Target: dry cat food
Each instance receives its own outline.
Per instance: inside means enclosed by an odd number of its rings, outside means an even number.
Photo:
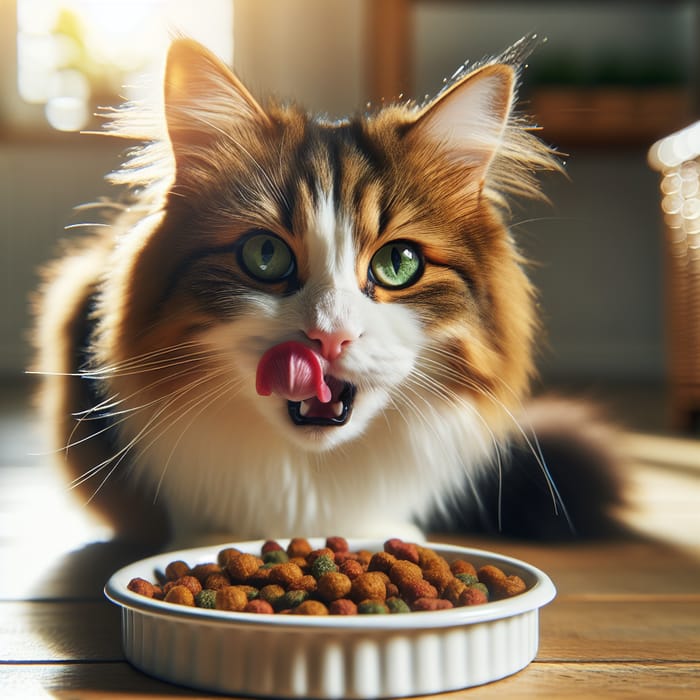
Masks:
[[[477,605],[514,596],[527,590],[521,577],[506,574],[491,564],[476,569],[470,562],[460,559],[449,562],[438,553],[424,546],[394,538],[386,541],[382,552],[352,551],[343,537],[328,537],[323,548],[313,549],[307,539],[293,538],[285,548],[274,540],[265,541],[258,556],[227,547],[218,552],[217,561],[191,567],[183,561],[173,561],[168,565],[157,583],[136,577],[127,584],[130,590],[144,596],[186,606],[263,614],[336,615],[390,614]]]

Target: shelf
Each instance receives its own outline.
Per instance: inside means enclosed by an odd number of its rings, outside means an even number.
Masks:
[[[542,127],[541,138],[563,150],[570,146],[624,146],[643,145],[647,147],[659,139],[693,122],[693,99],[690,90],[678,87],[653,87],[647,88],[625,87],[543,87],[535,90],[524,109],[536,119],[537,124]]]

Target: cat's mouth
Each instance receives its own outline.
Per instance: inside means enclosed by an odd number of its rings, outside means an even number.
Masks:
[[[330,401],[322,402],[315,396],[299,401],[288,401],[288,411],[292,420],[296,425],[337,426],[346,424],[351,416],[356,391],[356,387],[352,384],[331,376],[325,376],[324,380],[332,394]]]

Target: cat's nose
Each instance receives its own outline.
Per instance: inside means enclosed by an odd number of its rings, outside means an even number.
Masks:
[[[321,345],[321,353],[325,359],[332,361],[338,358],[342,353],[346,345],[355,340],[357,336],[351,331],[344,329],[329,332],[316,328],[312,328],[305,333],[310,339],[319,341]]]

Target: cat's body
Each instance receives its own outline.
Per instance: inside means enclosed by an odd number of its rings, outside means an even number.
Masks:
[[[479,482],[485,474],[507,476],[509,446],[531,432],[522,411],[533,369],[536,323],[532,289],[503,218],[506,194],[537,195],[532,173],[558,167],[550,152],[511,116],[519,50],[458,77],[429,105],[391,105],[369,116],[336,123],[310,117],[296,107],[259,106],[226,67],[194,43],[182,39],[171,47],[165,78],[165,135],[135,156],[120,178],[141,189],[111,222],[52,267],[40,310],[37,369],[48,374],[43,399],[77,488],[107,517],[119,534],[144,539],[325,534],[416,536],[435,512],[455,504],[473,488],[472,507],[479,509]],[[558,505],[530,435],[533,472],[553,511]]]

